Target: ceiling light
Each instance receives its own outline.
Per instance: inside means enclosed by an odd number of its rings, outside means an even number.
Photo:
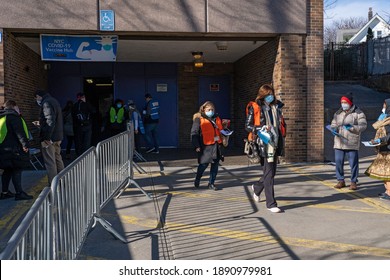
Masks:
[[[203,52],[198,51],[194,51],[193,53],[192,51],[192,55],[194,59],[194,65],[196,68],[200,68],[203,67]]]

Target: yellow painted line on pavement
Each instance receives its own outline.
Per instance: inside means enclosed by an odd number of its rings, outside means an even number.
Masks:
[[[291,205],[295,205],[299,204],[300,206],[324,209],[334,210],[355,212],[370,213],[378,213],[378,209],[371,207],[353,207],[342,205],[336,205],[328,203],[324,204],[320,204],[316,202],[310,201],[299,201],[277,200],[280,207]],[[180,196],[188,198],[201,199],[214,199],[218,198],[218,200],[233,201],[243,201],[254,200],[251,198],[246,198],[245,196],[241,197],[224,197],[220,195],[215,194],[214,192],[210,193],[187,192],[181,191],[170,191],[164,193],[169,194],[176,196]],[[390,214],[390,211],[383,211],[379,214]]]
[[[334,183],[329,182],[321,179],[321,178],[302,171],[300,170],[301,168],[292,167],[288,167],[288,169],[289,169],[295,173],[297,173],[319,183],[339,192],[358,200],[370,206],[375,208],[377,212],[381,213],[390,214],[390,205],[386,205],[381,203],[379,200],[377,200],[367,197],[356,191],[352,191],[347,188],[338,189],[334,188]]]
[[[35,200],[28,200],[30,201],[17,201],[15,206],[11,207],[7,212],[2,214],[3,218],[1,218],[0,223],[0,233],[1,231],[0,239],[4,238],[8,234],[12,228],[14,228],[17,222],[21,222],[20,219],[31,207]],[[30,189],[29,193],[34,196],[35,199],[38,197],[43,188],[47,186],[47,178],[45,175],[34,187]]]
[[[176,231],[195,234],[215,236],[216,237],[223,237],[232,239],[252,241],[255,242],[262,242],[274,244],[284,244],[289,246],[293,246],[339,252],[353,254],[374,256],[390,258],[390,249],[364,246],[351,244],[325,241],[314,240],[290,237],[276,237],[270,234],[265,234],[235,230],[230,230],[198,225],[177,223],[167,221],[165,224],[165,228],[170,231]],[[159,224],[157,221],[149,219],[143,219],[132,216],[125,216],[121,215],[120,217],[123,223],[136,225],[148,228],[157,228]]]

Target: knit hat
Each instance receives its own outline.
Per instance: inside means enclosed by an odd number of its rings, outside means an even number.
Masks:
[[[353,97],[351,93],[348,93],[344,96],[342,96],[340,102],[344,101],[348,103],[351,107],[353,104]]]
[[[34,96],[34,97],[38,95],[38,96],[42,97],[47,94],[49,93],[44,90],[39,89],[35,91]]]

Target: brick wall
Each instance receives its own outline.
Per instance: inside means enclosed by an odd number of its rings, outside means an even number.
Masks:
[[[307,116],[307,139],[309,139],[307,149],[307,161],[324,161],[324,76],[323,63],[324,59],[323,52],[323,0],[308,0],[307,13],[308,22],[307,27],[306,49],[307,71],[307,92],[308,96],[307,101],[307,109],[309,113]]]
[[[12,99],[16,101],[23,115],[30,130],[33,128],[32,121],[38,119],[39,113],[39,108],[33,97],[33,92],[38,88],[46,89],[47,81],[47,73],[44,69],[44,65],[39,56],[25,45],[19,41],[12,35],[5,31],[4,38],[4,42],[3,46],[4,50],[4,92],[5,100]],[[2,97],[1,94],[1,85],[0,88],[0,102]],[[37,135],[33,133],[35,139]]]
[[[277,59],[277,52],[278,40],[276,37],[274,40],[269,42],[250,53],[239,60],[234,65],[235,76],[233,104],[234,107],[235,117],[233,121],[236,125],[234,136],[236,146],[243,147],[244,144],[243,139],[247,137],[247,134],[245,130],[245,109],[248,102],[255,99],[260,86],[266,83],[272,83],[274,67]]]
[[[199,107],[198,78],[201,76],[218,76],[227,75],[231,76],[231,88],[233,88],[233,64],[207,63],[206,62],[202,68],[197,68],[193,67],[192,63],[178,63],[178,106],[179,114],[178,112],[179,132],[179,148],[191,148],[192,146],[190,142],[190,132],[192,124],[192,120],[193,114],[199,111]],[[231,107],[232,119],[235,117]],[[231,89],[231,94],[234,92]],[[232,95],[230,100],[233,100]]]

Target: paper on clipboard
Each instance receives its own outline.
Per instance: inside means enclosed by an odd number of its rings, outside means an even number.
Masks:
[[[377,143],[373,144],[369,141],[362,141],[362,144],[367,147],[375,147],[380,145],[380,143]]]
[[[347,138],[336,132],[335,133],[331,127],[331,125],[326,125],[326,129],[327,129],[331,132],[333,132],[331,133],[338,137],[345,139],[347,139]]]

